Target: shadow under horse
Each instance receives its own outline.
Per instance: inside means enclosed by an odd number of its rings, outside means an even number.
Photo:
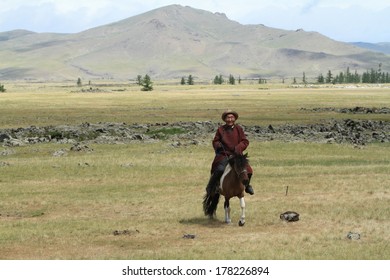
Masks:
[[[215,216],[217,207],[219,202],[220,195],[223,195],[225,199],[224,203],[225,217],[225,223],[231,223],[230,208],[229,200],[233,197],[238,197],[240,201],[241,213],[238,225],[242,227],[245,223],[245,199],[244,201],[245,186],[249,181],[247,169],[248,161],[248,155],[239,154],[229,157],[229,158],[223,174],[220,179],[219,185],[210,190],[207,190],[203,200],[203,208],[205,215],[211,218]]]

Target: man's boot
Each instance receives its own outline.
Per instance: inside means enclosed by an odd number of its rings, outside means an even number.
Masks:
[[[251,195],[254,195],[254,191],[251,185],[250,186],[250,182],[252,175],[253,174],[248,174],[248,182],[245,187],[245,192],[246,192]]]

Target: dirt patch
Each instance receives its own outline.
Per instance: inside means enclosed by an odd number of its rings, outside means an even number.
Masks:
[[[126,230],[115,230],[111,233],[115,236],[126,235],[132,235],[140,233],[141,232],[137,229],[133,230],[124,229]]]

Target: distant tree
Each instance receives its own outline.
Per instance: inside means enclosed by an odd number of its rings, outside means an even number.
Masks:
[[[219,83],[221,84],[225,83],[225,81],[222,76],[221,74],[219,77]]]
[[[78,78],[77,82],[77,86],[81,87],[82,85],[82,83],[81,78]]]
[[[325,80],[322,74],[320,74],[317,78],[317,83],[322,84],[323,84]]]
[[[259,78],[258,83],[261,84],[266,84],[267,82],[267,80],[262,78]]]
[[[378,72],[373,69],[371,69],[370,74],[370,83],[377,83],[378,81]]]
[[[233,75],[231,73],[229,76],[229,84],[234,85],[235,83],[235,79]]]
[[[348,66],[346,71],[345,78],[345,82],[348,83],[353,83],[354,81],[353,76],[350,72],[350,68]]]
[[[215,84],[222,84],[224,83],[224,79],[223,79],[222,75],[216,75],[213,82]]]
[[[4,85],[0,84],[0,92],[5,92],[6,90],[4,87]]]
[[[293,80],[293,84],[297,84],[296,78],[294,76]]]
[[[142,79],[141,82],[142,89],[140,90],[145,91],[152,91],[153,89],[153,84],[149,75],[146,74]]]
[[[181,80],[180,84],[183,85],[185,85],[186,84],[185,77],[182,77]]]
[[[302,80],[303,84],[307,84],[305,72],[303,72],[303,75]]]
[[[240,85],[241,83],[241,77],[239,75],[238,82]]]
[[[187,82],[189,86],[190,85],[194,85],[194,81],[192,75],[189,75],[188,78]]]
[[[355,74],[353,76],[353,82],[356,83],[360,83],[361,81],[361,77],[357,72],[357,70],[355,70]]]
[[[329,70],[327,74],[325,82],[328,83],[332,83],[333,81],[333,77],[331,71]]]
[[[338,79],[338,83],[342,84],[346,82],[345,76],[343,72],[340,72]]]
[[[137,85],[141,85],[142,80],[142,76],[141,75],[137,75],[136,80]]]
[[[370,76],[368,71],[362,74],[362,83],[370,83]]]

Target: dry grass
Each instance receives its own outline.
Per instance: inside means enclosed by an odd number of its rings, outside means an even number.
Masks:
[[[319,122],[331,118],[346,118],[346,115],[329,112],[314,113],[300,108],[333,107],[341,108],[358,106],[375,107],[382,107],[389,103],[389,88],[325,88],[319,89],[278,87],[274,85],[264,86],[258,84],[237,86],[206,86],[202,85],[194,86],[157,85],[153,92],[142,92],[138,86],[122,84],[93,84],[82,88],[87,91],[90,87],[102,91],[97,93],[82,92],[75,84],[21,84],[12,85],[4,84],[8,91],[0,96],[0,127],[7,128],[23,127],[33,125],[37,126],[71,124],[106,122],[146,123],[207,120],[220,121],[220,113],[229,108],[240,110],[240,122],[249,125],[258,125]],[[389,116],[383,115],[368,115],[348,116],[348,118],[358,118],[385,119],[389,120]]]
[[[71,145],[55,144],[43,144],[12,148],[15,153],[0,158],[9,165],[1,166],[0,191],[0,259],[389,259],[390,223],[388,218],[390,201],[388,167],[390,163],[389,143],[373,144],[360,149],[347,145],[304,143],[252,142],[249,148],[250,159],[255,171],[253,182],[256,194],[247,198],[247,225],[238,228],[239,200],[232,200],[233,225],[224,225],[222,204],[218,207],[217,220],[209,220],[203,215],[201,203],[213,154],[210,145],[200,145],[176,148],[168,140],[155,143],[137,143],[126,145],[89,145],[95,150],[91,153],[70,152],[64,157],[54,157],[53,153],[60,149],[69,149]],[[52,88],[41,93],[9,93],[0,96],[1,100],[12,106],[0,106],[12,116],[2,114],[0,118],[2,126],[19,127],[14,124],[24,116],[23,110],[31,106],[30,116],[39,125],[51,123],[79,123],[83,121],[110,121],[122,119],[127,122],[176,121],[183,115],[186,120],[207,118],[218,121],[219,111],[226,107],[243,108],[241,123],[270,122],[262,112],[268,112],[271,119],[282,121],[298,122],[304,117],[296,109],[302,107],[349,106],[353,104],[369,106],[389,104],[389,95],[379,91],[370,92],[371,99],[361,92],[332,93],[327,90],[314,93],[284,89],[267,92],[245,89],[238,98],[230,89],[216,89],[212,88],[181,91],[177,88],[149,94],[137,92],[100,94],[60,93],[64,89]],[[301,214],[301,221],[294,223],[284,223],[279,218],[279,214],[287,210],[295,210]],[[160,117],[145,112],[145,108],[164,107]],[[356,241],[345,238],[349,231],[359,232],[362,238]],[[183,234],[196,234],[195,239],[184,239]],[[128,230],[125,234],[113,235],[114,230]],[[64,110],[55,111],[62,103]],[[226,97],[224,104],[220,103],[221,97]],[[207,98],[211,102],[202,105]],[[286,197],[286,185],[290,189]],[[311,97],[317,93],[318,99]]]
[[[63,158],[51,157],[51,153],[62,147],[50,144],[19,148],[15,154],[6,158],[10,165],[4,169],[0,187],[3,198],[0,209],[2,224],[0,258],[5,259],[388,259],[390,255],[386,249],[389,241],[389,191],[387,170],[390,160],[382,151],[390,146],[375,145],[358,150],[348,146],[288,143],[253,143],[250,150],[252,164],[256,172],[253,183],[257,195],[247,197],[247,224],[242,228],[237,225],[239,210],[238,200],[232,200],[234,225],[225,225],[222,220],[224,212],[220,204],[217,220],[209,220],[202,214],[201,203],[210,161],[210,148],[205,146],[195,146],[187,148],[171,148],[169,143],[104,146],[93,146],[96,150],[91,154],[73,153]],[[279,214],[287,210],[295,210],[301,214],[301,221],[288,224],[279,220]],[[347,240],[346,236],[349,231],[359,232],[363,237],[358,241]],[[193,240],[183,239],[183,234],[196,234]],[[127,234],[117,236],[112,233],[116,231],[130,230]],[[26,153],[35,153],[32,158],[22,158]],[[287,184],[290,191],[285,195]]]

